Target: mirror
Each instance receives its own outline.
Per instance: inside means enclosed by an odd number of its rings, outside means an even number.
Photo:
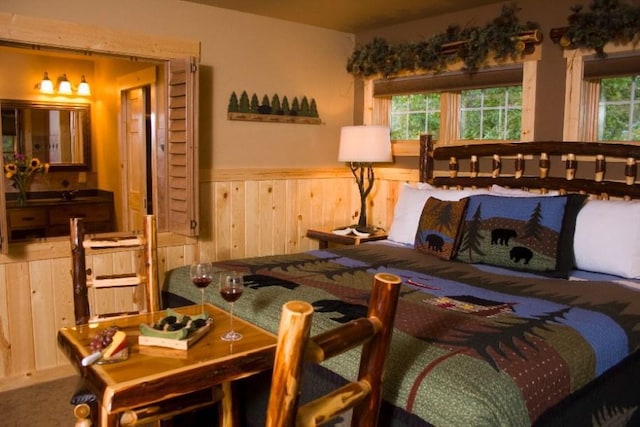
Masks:
[[[3,155],[11,155],[16,152],[28,154],[50,164],[50,170],[90,170],[91,161],[90,157],[91,143],[90,104],[49,103],[39,102],[8,100],[0,100]]]

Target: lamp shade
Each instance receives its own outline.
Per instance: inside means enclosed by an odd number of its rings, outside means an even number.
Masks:
[[[390,130],[388,126],[366,125],[362,126],[346,126],[341,128],[339,151],[338,160],[342,162],[358,162],[362,163],[385,162],[393,161],[390,137]]]
[[[90,96],[91,92],[89,84],[87,83],[84,75],[82,75],[81,80],[81,82],[79,83],[77,91],[78,95],[85,96]]]
[[[66,74],[62,74],[64,75],[59,79],[58,94],[70,95],[72,94],[72,90],[71,85],[67,78]]]
[[[40,90],[41,93],[49,94],[53,94],[54,92],[53,82],[49,79],[47,71],[46,73],[45,71],[43,79],[38,86]]]

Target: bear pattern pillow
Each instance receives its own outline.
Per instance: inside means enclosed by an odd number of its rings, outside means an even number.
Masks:
[[[435,189],[429,185],[420,183],[417,187],[405,183],[401,188],[399,197],[394,210],[394,215],[388,236],[388,240],[407,245],[414,245],[415,236],[419,221],[420,216],[425,203],[431,196],[441,200],[456,201],[468,196],[478,194],[488,194],[490,191],[483,189],[473,189],[455,190]]]
[[[460,234],[459,232],[467,205],[468,198],[464,198],[458,201],[443,201],[434,197],[430,197],[426,202],[424,206],[420,217],[417,231],[415,237],[414,247],[419,251],[432,254],[444,259],[448,260],[452,259],[456,252]]]
[[[549,197],[501,197],[480,195],[470,197],[463,223],[463,232],[456,260],[471,263],[481,263],[534,272],[554,272],[558,264],[559,252],[563,222],[567,200],[567,196]]]

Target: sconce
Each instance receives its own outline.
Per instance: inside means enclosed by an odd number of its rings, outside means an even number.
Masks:
[[[58,80],[58,93],[64,95],[72,95],[72,93],[71,84],[67,78],[66,74],[63,74]]]
[[[86,82],[85,75],[82,75],[81,80],[81,81],[78,86],[77,93],[78,95],[85,96],[90,96],[91,92],[89,84]]]
[[[54,93],[54,89],[52,81],[49,79],[48,74],[49,73],[45,72],[42,80],[37,86],[36,84],[36,88],[40,90],[41,93],[48,94],[52,94]]]
[[[57,90],[57,94],[64,95],[73,95],[73,89],[71,83],[68,79],[66,73],[64,73],[57,79],[58,85]],[[42,81],[35,86],[42,94],[55,94],[53,82],[50,80],[47,72],[45,72]],[[81,96],[90,96],[91,92],[90,87],[86,80],[84,75],[82,75],[81,80],[77,88],[76,93]]]

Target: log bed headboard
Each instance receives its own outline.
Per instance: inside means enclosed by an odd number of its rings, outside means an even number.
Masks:
[[[429,135],[422,135],[420,141],[420,180],[439,187],[464,187],[487,188],[494,184],[510,188],[537,189],[544,193],[550,190],[558,190],[562,193],[569,192],[579,192],[603,199],[611,197],[629,199],[640,198],[640,184],[636,183],[637,171],[637,163],[640,158],[640,146],[634,145],[581,142],[556,142],[552,141],[517,143],[494,143],[436,147]]]

